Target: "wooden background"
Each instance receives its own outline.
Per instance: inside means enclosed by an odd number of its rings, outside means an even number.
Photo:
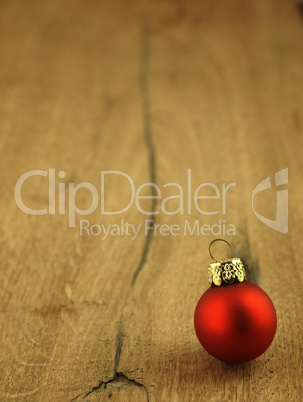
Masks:
[[[26,0],[2,0],[0,4],[0,162],[1,168],[0,331],[0,401],[200,401],[302,401],[302,293],[303,285],[302,210],[303,192],[302,188],[303,24],[299,10],[293,2],[284,0],[171,1]],[[155,224],[194,224],[195,220],[211,225],[222,219],[236,227],[236,236],[221,235],[232,243],[236,255],[245,260],[250,279],[267,291],[277,308],[278,326],[275,340],[266,353],[254,361],[239,365],[228,365],[214,359],[201,348],[193,329],[193,313],[198,299],[207,288],[208,244],[217,236],[195,235],[163,236],[141,231],[135,241],[128,236],[80,236],[79,221],[86,218],[93,224],[121,224],[121,219],[137,225],[154,217],[142,214],[134,205],[122,215],[106,216],[100,214],[100,207],[88,216],[76,216],[76,228],[68,228],[68,204],[65,215],[30,216],[21,211],[15,203],[14,190],[18,178],[28,170],[56,168],[56,184],[91,182],[100,191],[100,171],[119,170],[130,175],[137,189],[144,182],[156,182],[166,196],[177,192],[162,185],[176,181],[186,190],[188,168],[192,171],[192,192],[201,183],[237,183],[228,193],[226,216],[217,200],[200,202],[205,210],[219,209],[218,215],[201,215],[194,207],[191,213],[168,215],[162,212],[155,216]],[[261,180],[288,166],[289,170],[289,233],[282,234],[266,226],[253,215],[250,194]],[[33,208],[48,208],[48,177],[36,177],[25,182],[22,193],[24,202]],[[111,178],[106,189],[106,206],[118,210],[129,198],[129,184],[121,177]],[[275,188],[257,196],[256,209],[265,216],[275,220]],[[80,190],[77,199],[78,208],[88,208],[91,200],[88,192]],[[159,210],[161,201],[141,203],[147,209]],[[178,199],[166,204],[172,212],[178,205]],[[60,170],[67,172],[64,180],[57,177]]]

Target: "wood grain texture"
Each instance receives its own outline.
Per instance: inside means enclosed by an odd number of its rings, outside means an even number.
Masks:
[[[3,0],[0,5],[0,163],[1,169],[0,226],[0,348],[0,399],[4,401],[221,401],[302,401],[302,330],[303,250],[300,243],[302,232],[302,188],[303,24],[295,5],[286,1],[210,1],[116,2],[75,0],[13,1]],[[128,236],[79,236],[80,218],[96,224],[121,224],[121,220],[143,226],[148,219],[151,225],[192,225],[197,221],[211,225],[222,219],[236,227],[236,236],[223,236],[233,244],[236,254],[245,260],[250,278],[270,294],[277,310],[278,326],[275,340],[266,353],[254,361],[239,365],[227,365],[212,358],[201,347],[193,330],[193,314],[197,301],[207,287],[208,245],[214,235],[163,235],[141,230],[135,240]],[[22,174],[33,169],[65,171],[67,177],[56,181],[64,184],[90,182],[100,190],[100,171],[119,170],[131,176],[137,189],[144,182],[155,182],[166,196],[176,194],[176,189],[164,187],[165,183],[177,182],[186,190],[188,169],[192,172],[192,192],[201,183],[237,183],[227,194],[227,212],[223,214],[221,201],[200,203],[208,210],[219,209],[218,215],[201,215],[195,208],[182,214],[142,214],[134,205],[121,215],[101,216],[99,208],[88,216],[77,216],[75,229],[68,226],[68,204],[64,215],[30,216],[17,207],[14,197],[15,184]],[[289,233],[282,234],[266,226],[256,218],[251,209],[251,193],[260,181],[288,166],[289,170]],[[25,203],[34,208],[48,208],[48,178],[36,177],[25,183],[22,194]],[[117,177],[108,182],[105,201],[115,211],[128,201],[129,186],[126,180]],[[265,216],[275,219],[275,192],[274,188],[261,196],[255,206]],[[83,189],[77,196],[78,208],[88,208],[91,199]],[[141,204],[149,211],[160,210],[161,200],[147,200]],[[170,212],[178,208],[178,199],[166,203]]]

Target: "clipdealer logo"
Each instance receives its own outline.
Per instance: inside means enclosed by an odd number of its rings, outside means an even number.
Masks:
[[[272,188],[271,178],[269,176],[258,184],[254,189],[252,195],[252,209],[256,217],[262,222],[266,225],[275,230],[283,234],[288,233],[288,189],[278,190],[276,192],[276,218],[273,220],[265,217],[256,211],[254,204],[254,199],[257,194],[264,191],[268,190]],[[288,167],[275,173],[275,183],[277,187],[288,184]]]
[[[187,169],[187,183],[184,189],[178,182],[169,182],[160,187],[154,183],[147,182],[142,184],[137,188],[131,176],[124,172],[115,170],[100,171],[100,192],[93,183],[83,182],[76,185],[72,183],[58,182],[58,178],[63,180],[67,174],[62,170],[57,173],[55,169],[47,170],[31,170],[21,175],[15,184],[15,201],[20,210],[27,214],[35,216],[44,215],[68,215],[68,226],[75,229],[77,217],[89,216],[99,208],[100,214],[106,216],[121,215],[134,206],[140,213],[150,218],[145,220],[144,229],[146,235],[150,229],[162,235],[179,235],[181,231],[180,225],[158,225],[153,222],[152,217],[161,213],[167,215],[191,215],[193,210],[204,216],[219,215],[225,216],[227,212],[227,194],[237,183],[223,183],[219,186],[210,182],[201,183],[193,190],[192,185],[192,174],[191,169]],[[277,191],[277,204],[276,219],[272,221],[258,213],[254,206],[254,197],[262,191],[268,190],[271,186],[270,176],[256,186],[252,194],[252,209],[257,218],[266,225],[282,233],[287,233],[288,229],[288,190]],[[132,240],[136,238],[142,225],[135,225],[121,219],[120,225],[111,223],[108,228],[101,224],[92,224],[86,219],[80,219],[80,235],[86,234],[94,236],[101,235],[104,240],[109,234],[114,235],[124,234],[132,236]],[[45,177],[48,181],[48,208],[35,209],[25,203],[22,197],[23,184],[36,176]],[[129,201],[118,210],[111,210],[105,201],[106,185],[112,176],[118,176],[124,179],[129,187]],[[183,233],[192,235],[196,234],[209,235],[236,235],[236,229],[234,225],[226,223],[226,219],[219,219],[219,223],[214,225],[202,224],[198,219],[192,224],[186,219],[184,223]],[[77,192],[84,188],[92,202],[84,210],[77,205]],[[288,180],[288,168],[276,173],[276,185],[286,184]],[[158,208],[154,211],[143,209],[141,200],[157,200]],[[175,210],[168,209],[167,205],[170,200],[177,201]],[[172,188],[176,194],[163,197],[166,188]],[[202,209],[200,200],[207,201],[208,209]],[[142,195],[145,188],[149,188],[152,195]],[[214,205],[220,205],[220,209],[214,209]],[[206,190],[210,195],[201,195]]]

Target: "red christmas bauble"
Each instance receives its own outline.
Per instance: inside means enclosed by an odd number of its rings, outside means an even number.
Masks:
[[[201,297],[196,307],[194,318],[195,331],[200,342],[207,352],[216,358],[228,363],[237,363],[246,362],[256,358],[262,354],[270,345],[275,335],[277,324],[277,318],[274,306],[268,295],[258,286],[246,280],[241,283],[235,283],[231,285],[224,285],[219,287],[213,286],[208,289]]]

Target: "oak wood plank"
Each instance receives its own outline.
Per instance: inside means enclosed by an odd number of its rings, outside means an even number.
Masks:
[[[0,170],[1,174],[0,221],[0,301],[0,399],[29,401],[116,400],[145,401],[302,400],[302,301],[303,275],[300,265],[303,255],[300,246],[302,214],[302,160],[299,155],[302,148],[303,25],[294,3],[282,1],[172,2],[115,2],[75,0],[11,2],[4,0],[0,6]],[[249,277],[270,295],[277,309],[278,325],[276,338],[266,353],[254,361],[235,366],[216,361],[201,348],[193,330],[193,312],[199,297],[207,287],[208,243],[217,236],[183,232],[197,223],[219,226],[219,219],[235,226],[236,235],[220,234],[232,243],[235,253],[245,260]],[[161,211],[156,216],[142,214],[135,205],[121,215],[100,215],[100,208],[87,216],[76,216],[75,228],[69,227],[67,198],[65,214],[58,214],[59,183],[63,184],[67,196],[69,183],[91,182],[97,189],[101,199],[100,172],[109,170],[125,172],[131,177],[137,189],[144,182],[156,182],[164,197],[176,195],[176,187],[163,187],[166,183],[177,182],[185,192],[184,214],[169,215],[162,211],[161,200],[140,202],[147,211]],[[289,168],[289,233],[282,234],[266,226],[256,218],[251,209],[251,192],[260,181],[284,168]],[[48,176],[30,179],[23,187],[24,202],[34,208],[49,208],[48,169],[55,169],[57,198],[55,215],[31,216],[20,211],[14,200],[14,186],[22,174],[33,169],[45,170]],[[142,227],[134,241],[129,235],[80,236],[80,219],[106,227],[128,222]],[[208,211],[219,210],[216,215],[201,215],[187,194],[189,174],[192,180],[191,197],[200,183],[213,182],[220,190],[220,200],[202,201],[200,205]],[[117,210],[127,203],[130,194],[128,181],[117,175],[106,183],[106,206]],[[257,211],[275,220],[275,188],[256,199]],[[88,208],[91,201],[90,193],[80,190],[77,197],[78,208]],[[165,236],[158,225],[179,225],[181,234]],[[227,191],[226,214],[222,202],[222,183],[236,183]],[[176,198],[164,205],[170,211],[177,210],[180,202]],[[146,220],[155,230],[143,232]],[[65,178],[57,177],[60,171],[65,171]],[[152,188],[148,187],[145,194],[152,194]]]

